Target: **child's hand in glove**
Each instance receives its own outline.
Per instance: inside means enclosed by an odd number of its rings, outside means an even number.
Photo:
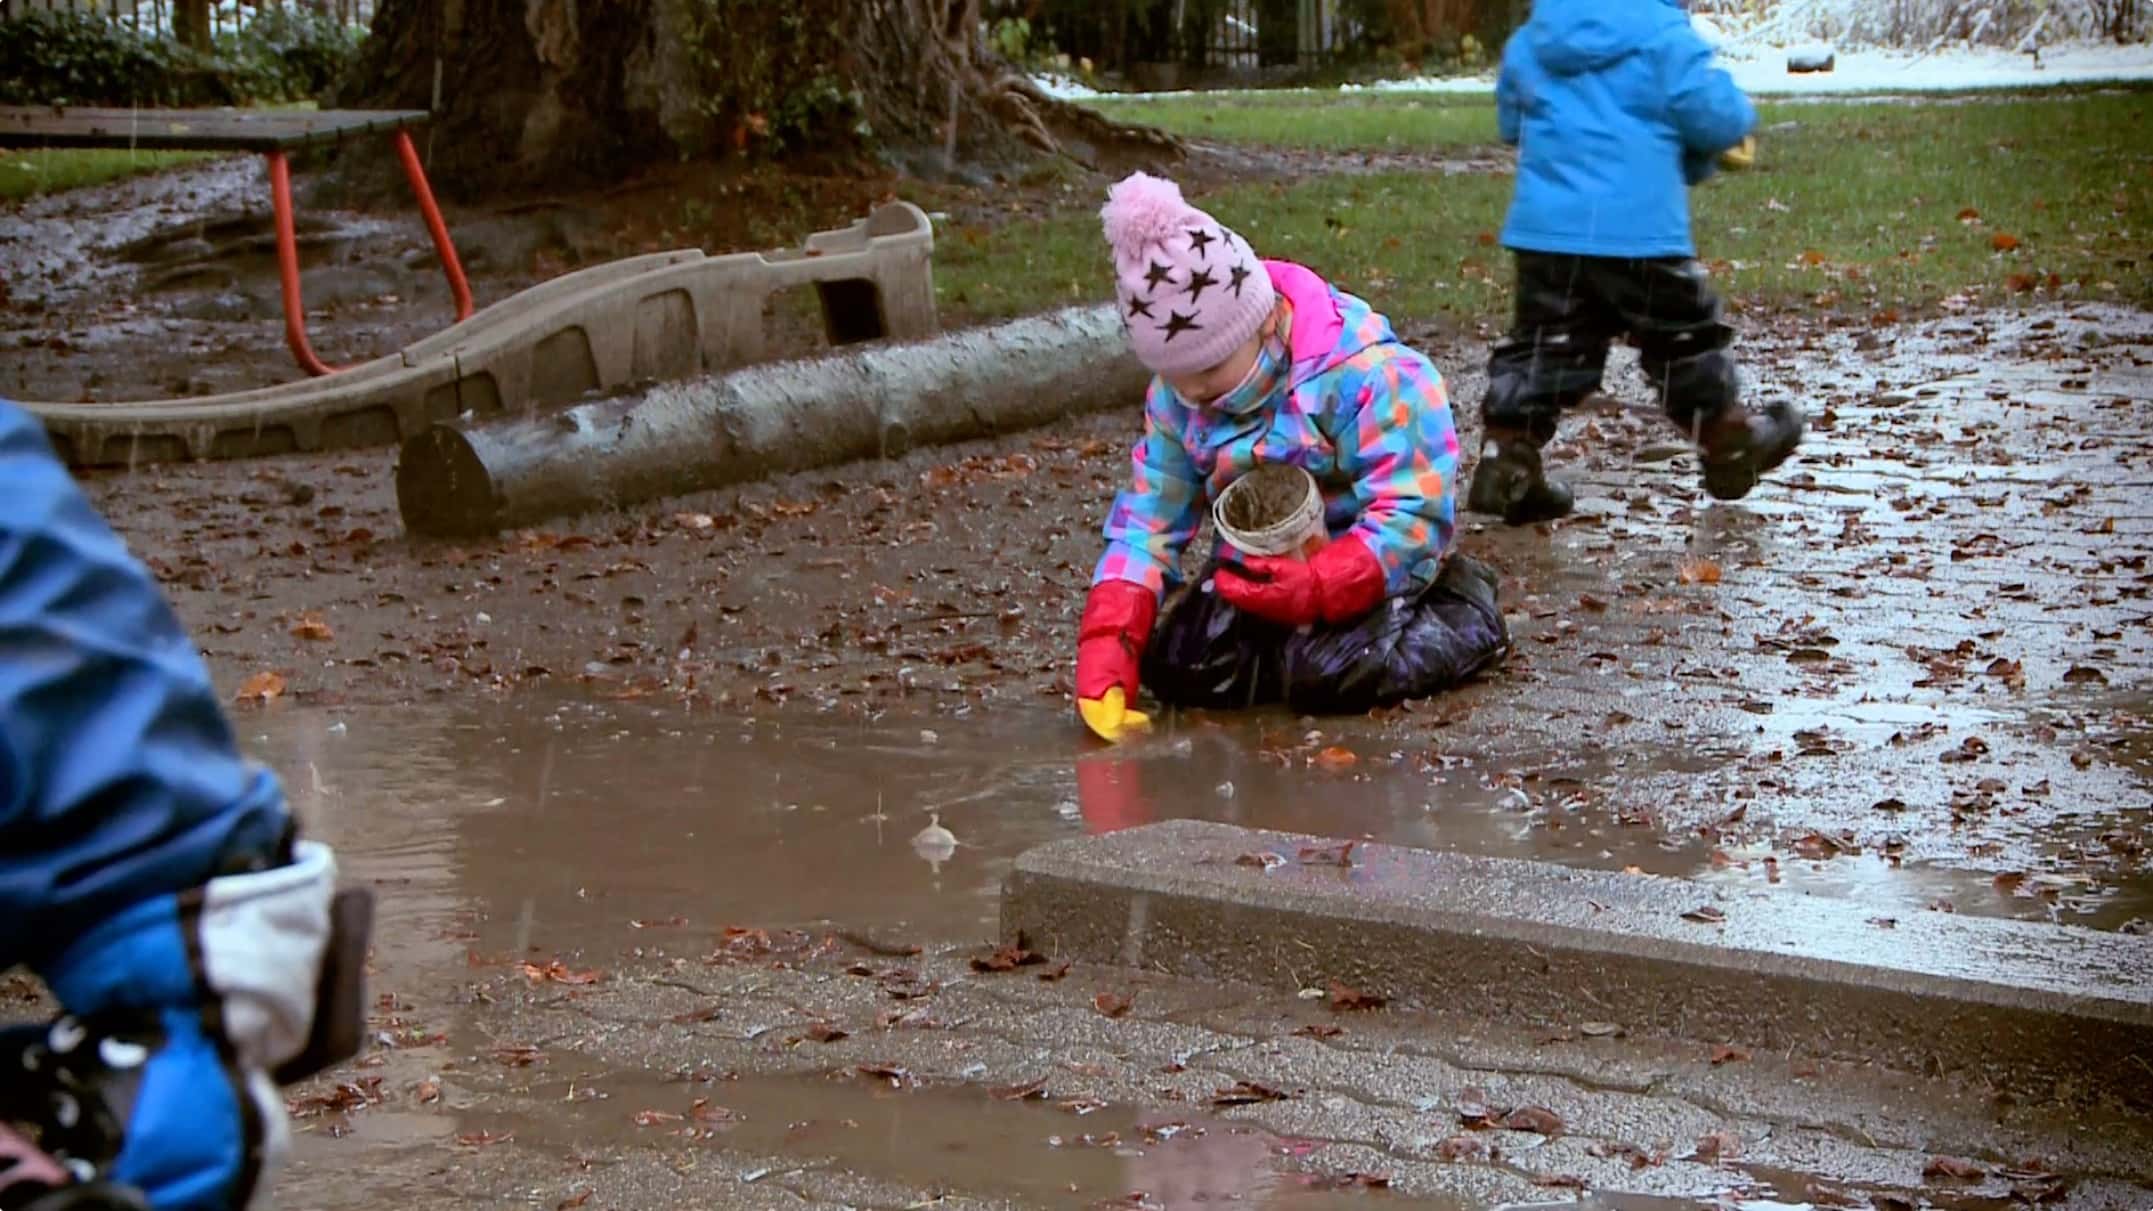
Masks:
[[[1228,603],[1249,614],[1284,626],[1299,626],[1322,622],[1343,623],[1363,616],[1383,599],[1387,579],[1378,559],[1360,539],[1350,535],[1324,547],[1306,562],[1276,557],[1250,557],[1242,565],[1223,564],[1216,575],[1217,591]]]

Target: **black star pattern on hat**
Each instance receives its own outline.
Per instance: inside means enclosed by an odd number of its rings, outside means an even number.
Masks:
[[[1171,272],[1170,267],[1151,262],[1145,279],[1148,287],[1155,289],[1163,282],[1171,285]]]
[[[1200,301],[1201,294],[1207,289],[1217,285],[1218,281],[1205,268],[1191,271],[1185,290],[1191,299],[1192,305]]]
[[[1215,241],[1218,237],[1199,228],[1191,231],[1189,237],[1189,244],[1200,257],[1207,257],[1208,244]]]
[[[1128,307],[1128,317],[1142,316],[1148,318],[1154,318],[1151,309],[1151,303],[1147,300],[1138,298],[1132,295],[1129,300]]]
[[[1167,322],[1159,327],[1165,334],[1165,343],[1171,343],[1174,337],[1185,331],[1202,331],[1202,325],[1196,323],[1194,313],[1186,314],[1176,311],[1172,311]]]
[[[1244,283],[1251,275],[1251,270],[1244,264],[1236,264],[1230,272],[1230,289],[1236,298],[1240,297]]]

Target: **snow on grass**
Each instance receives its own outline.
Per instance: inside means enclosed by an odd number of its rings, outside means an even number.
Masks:
[[[1743,89],[1756,96],[1873,93],[1942,93],[2153,80],[2153,45],[2075,44],[2046,47],[2036,55],[1992,47],[1949,46],[1932,52],[1871,48],[1837,50],[1834,71],[1790,74],[1786,66],[1788,54],[1804,49],[1830,49],[1814,42],[1785,47],[1764,45],[1725,35],[1700,16],[1701,31],[1719,46],[1722,62]],[[1489,93],[1495,85],[1493,70],[1469,76],[1424,76],[1339,86],[1339,92]],[[1045,76],[1034,79],[1050,95],[1079,101],[1105,97],[1151,99],[1212,95],[1191,90],[1143,93],[1106,93],[1067,77]],[[1328,93],[1329,89],[1273,90],[1266,93]]]
[[[1838,51],[1832,72],[1795,74],[1785,68],[1790,48],[1745,46],[1737,43],[1721,47],[1722,62],[1745,91],[1761,96],[1793,94],[1959,92],[2101,82],[2153,80],[2153,46],[2080,45],[2048,48],[2037,56],[1993,48],[1945,48],[1929,54],[1914,51],[1867,49]],[[1387,81],[1361,86],[1373,91],[1430,92],[1486,91],[1492,88],[1492,76],[1480,79],[1435,77]]]

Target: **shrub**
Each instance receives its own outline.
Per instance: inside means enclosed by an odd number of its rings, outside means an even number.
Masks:
[[[321,93],[352,61],[363,35],[323,15],[261,8],[242,31],[220,36],[212,53],[205,54],[165,37],[145,34],[93,14],[76,11],[38,12],[0,24],[0,103],[179,107],[304,100]]]

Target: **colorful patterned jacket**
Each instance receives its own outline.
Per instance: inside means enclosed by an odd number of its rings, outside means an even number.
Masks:
[[[1218,492],[1259,463],[1282,462],[1306,468],[1324,489],[1327,525],[1334,538],[1354,531],[1382,562],[1390,596],[1411,595],[1432,582],[1453,542],[1459,445],[1442,376],[1425,357],[1399,342],[1388,321],[1362,300],[1334,288],[1304,266],[1266,261],[1276,289],[1291,306],[1289,386],[1278,399],[1241,417],[1190,405],[1157,378],[1146,395],[1144,435],[1134,450],[1132,484],[1117,496],[1104,528],[1107,546],[1092,581],[1128,580],[1162,594],[1179,580],[1179,562]],[[1220,543],[1218,555],[1231,560],[1233,549]]]

